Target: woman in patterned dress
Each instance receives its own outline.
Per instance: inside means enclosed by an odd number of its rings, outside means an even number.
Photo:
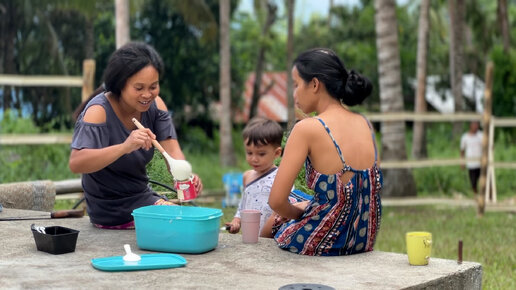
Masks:
[[[348,255],[372,250],[379,229],[381,213],[380,191],[383,180],[379,165],[373,129],[366,117],[348,110],[348,106],[360,104],[372,92],[372,86],[369,80],[352,70],[348,72],[335,52],[328,49],[312,49],[299,55],[293,63],[292,76],[294,83],[294,97],[297,107],[306,114],[316,112],[317,116],[301,120],[294,126],[286,144],[284,153],[269,199],[269,204],[277,215],[269,220],[266,226],[272,226],[271,232],[280,248],[299,254],[312,255]],[[309,187],[314,190],[314,199],[294,205],[286,200],[303,163],[306,169],[306,180]]]

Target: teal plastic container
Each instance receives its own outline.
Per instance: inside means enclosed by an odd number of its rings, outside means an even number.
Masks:
[[[163,252],[184,253],[190,253],[197,254],[209,251],[217,247],[218,243],[220,224],[220,218],[224,213],[219,209],[185,206],[152,205],[143,207],[133,210],[132,214],[134,218],[137,244],[140,249]]]

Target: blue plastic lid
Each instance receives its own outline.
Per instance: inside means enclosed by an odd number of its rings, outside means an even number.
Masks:
[[[152,217],[172,219],[195,220],[207,220],[221,217],[223,215],[222,210],[218,209],[201,207],[182,206],[156,205],[152,205],[135,209],[132,213],[133,216]]]
[[[117,256],[98,258],[91,259],[92,266],[97,269],[104,271],[126,271],[145,270],[160,269],[182,267],[188,263],[182,256],[175,254],[160,253],[156,254],[146,254],[140,255],[141,260],[134,262],[123,261],[123,256]]]

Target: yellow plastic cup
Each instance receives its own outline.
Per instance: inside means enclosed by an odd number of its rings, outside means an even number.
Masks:
[[[406,241],[409,264],[414,265],[427,265],[429,261],[431,252],[432,242],[432,234],[429,232],[407,232],[406,235]]]

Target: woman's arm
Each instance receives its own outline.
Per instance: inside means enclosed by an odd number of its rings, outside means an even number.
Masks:
[[[102,148],[96,149],[72,149],[69,161],[69,168],[74,173],[92,173],[100,170],[112,163],[125,154],[130,153],[141,148],[148,150],[152,147],[151,139],[156,137],[149,129],[139,129],[131,132],[129,136],[123,143]],[[84,121],[89,123],[100,124],[106,122],[106,114],[103,107],[97,105],[89,107],[84,116]]]
[[[271,191],[269,198],[269,204],[273,211],[274,211],[281,216],[290,219],[295,219],[300,217],[304,210],[291,204],[288,202],[288,196],[291,190],[295,180],[305,160],[309,153],[310,128],[310,119],[305,119],[307,120],[300,121],[293,129],[287,141],[282,159],[274,182]]]

